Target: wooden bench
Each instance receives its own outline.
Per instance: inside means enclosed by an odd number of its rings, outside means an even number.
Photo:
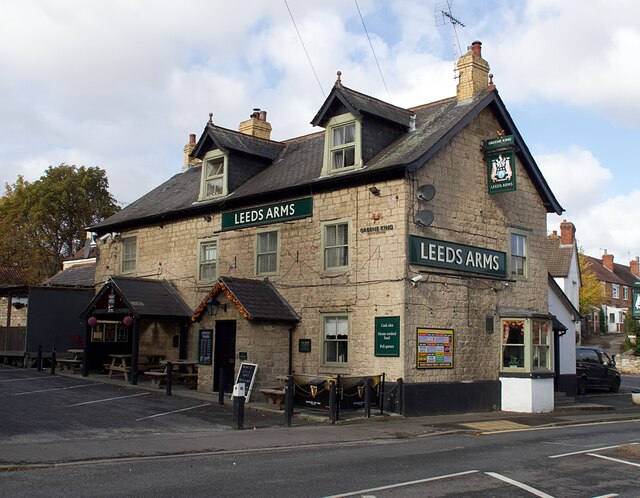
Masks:
[[[108,377],[112,379],[112,375],[115,371],[117,373],[121,373],[124,375],[125,381],[128,381],[128,375],[131,371],[131,367],[127,366],[128,367],[119,366],[117,365],[105,364],[105,368],[109,373]]]
[[[178,379],[183,380],[186,385],[191,389],[196,389],[197,385],[198,373],[174,373],[174,378]]]
[[[280,410],[284,401],[285,395],[285,390],[278,388],[265,388],[258,391],[266,397],[267,397],[269,404],[273,404],[279,410]]]
[[[151,370],[144,372],[144,375],[149,377],[151,382],[152,387],[162,388],[162,384],[166,383],[167,374],[166,371]]]
[[[74,368],[79,367],[81,360],[70,358],[57,358],[57,364],[60,372],[68,371],[73,372]]]

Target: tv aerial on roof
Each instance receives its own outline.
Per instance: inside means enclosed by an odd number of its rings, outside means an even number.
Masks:
[[[457,78],[455,61],[462,53],[456,27],[464,28],[465,26],[462,22],[453,16],[451,10],[452,0],[446,0],[446,1],[436,3],[434,10],[434,15],[436,23],[436,26],[441,26],[449,24],[452,26],[453,36],[453,47],[454,69],[454,78]]]

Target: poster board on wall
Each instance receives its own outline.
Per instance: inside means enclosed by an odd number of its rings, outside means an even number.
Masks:
[[[454,364],[454,329],[439,329],[435,328],[417,327],[417,334],[416,369],[430,369],[453,368]]]

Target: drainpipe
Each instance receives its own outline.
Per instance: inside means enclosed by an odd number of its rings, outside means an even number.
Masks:
[[[288,375],[290,376],[292,375],[292,371],[293,349],[293,336],[294,330],[296,327],[295,325],[289,328],[289,336],[288,367]]]

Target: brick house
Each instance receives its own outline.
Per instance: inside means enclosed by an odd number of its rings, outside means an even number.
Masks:
[[[171,358],[199,358],[198,390],[217,391],[222,370],[231,378],[242,360],[258,364],[254,393],[286,374],[332,377],[356,377],[385,373],[392,393],[397,379],[403,379],[402,406],[394,406],[397,392],[386,403],[408,415],[503,409],[528,412],[553,410],[553,342],[547,295],[546,214],[562,212],[493,84],[489,82],[489,66],[481,55],[481,44],[476,42],[458,62],[460,77],[455,97],[405,110],[343,86],[341,76],[311,122],[323,131],[281,142],[270,140],[271,127],[264,111],[257,110],[234,132],[209,121],[198,140],[192,135],[186,147],[184,170],[107,220],[92,227],[100,239],[95,281],[100,293],[84,313],[96,323],[134,318],[131,327],[118,326],[134,357],[161,350]],[[144,315],[145,302],[154,296],[138,293],[134,304],[121,282],[167,281],[193,313],[170,317]],[[91,355],[92,329],[87,328],[87,352]],[[132,360],[132,383],[136,379]]]
[[[606,328],[605,332],[624,332],[624,316],[632,307],[632,302],[634,283],[640,279],[639,268],[639,256],[630,261],[628,267],[614,262],[614,254],[608,254],[606,248],[600,260],[586,255],[589,270],[593,271],[597,279],[601,282],[605,301],[600,310],[596,310],[587,317],[587,326],[591,331],[600,331],[600,313],[604,313],[604,321]]]

